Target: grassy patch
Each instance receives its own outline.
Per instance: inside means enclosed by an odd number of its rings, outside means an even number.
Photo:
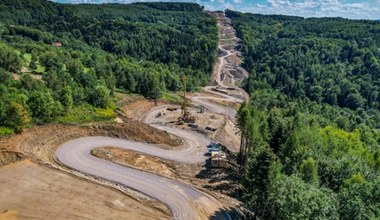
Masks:
[[[114,90],[118,93],[125,94],[133,94],[128,91],[124,89],[117,88]]]
[[[91,68],[85,67],[84,68],[84,73],[88,73],[89,72]]]
[[[114,120],[116,116],[114,112],[114,108],[110,107],[106,108],[107,109],[97,108],[92,106],[88,104],[84,104],[84,105],[73,107],[67,114],[63,116],[59,116],[56,120],[56,122],[60,123],[71,124],[77,124],[93,122],[100,122],[98,121],[110,122]]]
[[[170,93],[168,92],[164,94],[161,99],[173,104],[181,104],[182,100],[182,97],[179,95],[175,93]]]
[[[8,136],[14,134],[14,133],[13,129],[6,127],[4,127],[0,126],[0,137],[4,136]]]
[[[127,92],[122,90],[116,89],[114,101],[115,105],[120,109],[138,99],[141,99],[142,97],[141,95]]]
[[[41,73],[41,74],[45,72],[45,67],[43,67],[43,66],[38,63],[40,62],[37,62],[37,67],[35,72],[40,73]]]
[[[29,65],[31,61],[31,57],[32,57],[30,53],[27,53],[23,54],[23,57],[27,64],[28,65]]]

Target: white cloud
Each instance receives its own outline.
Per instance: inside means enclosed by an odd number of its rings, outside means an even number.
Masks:
[[[285,0],[267,0],[266,4],[256,4],[255,6],[247,8],[243,11],[266,14],[279,14],[294,15],[306,17],[341,17],[361,19],[375,19],[380,17],[380,0],[356,3],[352,3],[344,2],[340,0],[299,0],[295,1]]]

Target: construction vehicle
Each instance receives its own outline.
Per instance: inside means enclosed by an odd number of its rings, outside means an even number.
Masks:
[[[210,167],[213,168],[225,168],[227,167],[229,162],[228,161],[225,157],[224,155],[221,155],[217,153],[216,153],[212,156],[211,156],[209,160],[210,160]]]
[[[191,115],[187,108],[188,103],[187,105],[186,90],[186,82],[187,78],[184,74],[182,77],[183,87],[183,100],[181,106],[181,118],[180,116],[179,121],[182,121],[188,123],[195,123],[196,119],[195,117]]]

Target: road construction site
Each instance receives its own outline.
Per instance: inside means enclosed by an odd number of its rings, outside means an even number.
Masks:
[[[204,88],[201,92],[184,95],[188,106],[185,113],[192,117],[192,122],[177,120],[184,115],[184,107],[161,102],[154,104],[141,98],[130,100],[120,113],[116,124],[89,124],[80,126],[56,125],[47,125],[29,129],[23,133],[0,141],[1,152],[6,159],[1,161],[0,174],[0,183],[3,190],[7,190],[0,199],[0,218],[5,218],[74,219],[171,219],[233,219],[239,216],[239,202],[237,196],[240,189],[234,158],[239,149],[240,138],[234,122],[238,105],[247,99],[249,95],[234,85],[247,77],[247,72],[240,67],[240,54],[236,49],[239,41],[228,19],[221,13],[213,13],[218,22],[220,40],[218,61],[212,76],[212,85]],[[225,168],[212,170],[206,165],[208,146],[214,142],[220,143],[229,162]]]

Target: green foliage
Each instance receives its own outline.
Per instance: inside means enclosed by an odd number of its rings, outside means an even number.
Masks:
[[[0,67],[3,68],[8,71],[12,72],[19,71],[21,67],[21,60],[16,51],[14,50],[10,47],[1,42],[0,43]]]
[[[268,217],[269,212],[268,208],[269,204],[268,196],[270,192],[270,188],[273,183],[276,179],[276,177],[278,170],[278,165],[275,161],[275,155],[267,149],[265,149],[258,153],[256,157],[248,162],[245,175],[245,180],[243,183],[245,190],[243,199],[248,207],[253,210],[257,217],[262,218]]]
[[[13,102],[11,102],[6,111],[5,114],[7,116],[3,122],[4,125],[11,128],[17,133],[21,132],[23,128],[27,126],[30,122],[30,118],[27,111],[21,104]]]
[[[37,69],[37,65],[35,61],[33,60],[32,60],[29,65],[29,69],[32,71],[36,71]]]
[[[145,73],[141,78],[141,80],[139,84],[140,86],[139,90],[141,94],[145,97],[149,99],[157,99],[161,97],[162,96],[161,87],[160,83],[157,77],[152,74]]]
[[[51,51],[50,51],[43,54],[39,57],[40,63],[45,67],[46,71],[51,70],[58,71],[56,70],[61,70],[63,66],[63,63],[60,55]]]
[[[13,134],[14,133],[13,129],[6,127],[0,126],[0,137],[4,136],[8,136]]]
[[[170,93],[168,92],[163,94],[162,99],[172,104],[181,104],[182,102],[182,97],[179,95],[174,93]]]
[[[85,73],[84,72],[84,67],[81,61],[77,59],[72,59],[67,62],[67,69],[71,76],[73,76],[75,79],[79,79],[81,74]]]
[[[281,180],[275,182],[271,187],[271,192],[268,199],[269,199],[268,203],[271,210],[272,219],[339,219],[338,208],[338,201],[330,190],[322,188],[321,189],[307,184],[300,179],[294,176],[283,176]]]
[[[63,96],[61,98],[61,102],[67,112],[69,110],[73,107],[74,102],[73,97],[72,90],[70,86],[66,86],[63,90]]]
[[[58,116],[55,120],[56,122],[68,124],[77,124],[93,122],[100,121],[112,121],[114,120],[116,116],[113,108],[107,107],[106,109],[98,108],[92,106],[88,104],[84,104],[84,105],[75,106],[69,110],[66,114],[62,116]]]
[[[364,144],[361,140],[359,131],[355,130],[352,132],[347,132],[343,130],[337,129],[331,126],[328,126],[320,130],[320,136],[323,140],[325,145],[328,146],[328,153],[341,156],[348,153],[360,157],[367,158],[368,148],[366,148]]]
[[[366,20],[350,20],[338,18],[312,18],[304,19],[299,17],[281,16],[274,15],[270,16],[241,13],[227,10],[226,14],[233,18],[233,24],[237,31],[239,37],[243,40],[242,51],[244,55],[244,67],[252,73],[243,86],[250,93],[258,90],[272,88],[292,98],[303,100],[310,100],[320,104],[327,104],[347,108],[358,111],[367,110],[362,114],[355,115],[360,120],[365,121],[369,118],[379,117],[380,101],[379,93],[380,89],[380,54],[378,49],[380,45],[380,26],[378,22]],[[340,125],[350,130],[351,126],[345,121],[339,120]],[[378,120],[373,126],[379,128]],[[351,122],[357,119],[346,118]]]
[[[95,88],[95,89],[91,95],[90,99],[89,100],[90,103],[97,107],[106,108],[110,101],[110,92],[108,88],[106,86],[102,85],[97,85]]]
[[[243,183],[245,187],[244,197],[246,206],[261,217],[267,218],[292,219],[316,218],[324,219],[331,215],[331,218],[346,218],[341,211],[345,205],[340,198],[335,204],[335,198],[341,197],[342,189],[354,183],[360,183],[365,180],[370,184],[375,184],[378,171],[379,151],[378,153],[379,140],[374,138],[377,134],[374,130],[362,124],[350,132],[334,127],[333,121],[311,113],[304,102],[288,100],[274,92],[270,95],[266,93],[271,91],[256,91],[252,96],[250,102],[242,105],[238,113],[238,125],[241,130],[243,143],[255,141],[254,144],[247,145],[249,154],[245,160],[249,161],[244,170],[246,174]],[[277,162],[281,168],[281,173],[284,178],[275,178],[278,182],[268,180],[262,173],[268,173],[268,163],[256,149],[263,149],[266,145],[274,154]],[[360,198],[358,202],[358,212],[364,207],[370,206],[377,207],[380,203],[373,199],[367,200]],[[285,189],[291,186],[281,184],[295,184],[298,189],[285,194]],[[378,217],[377,209],[373,207],[371,213],[366,219]],[[301,177],[297,181],[286,179],[293,176]],[[266,187],[253,184],[258,181],[262,181]],[[252,191],[252,186],[261,192]],[[280,194],[286,197],[271,196]],[[280,190],[271,194],[273,189]],[[292,200],[292,194],[298,195]],[[325,211],[316,212],[319,208]],[[259,129],[259,125],[266,125]],[[273,203],[276,207],[269,207]],[[351,207],[355,204],[346,204]],[[350,212],[347,216],[355,214]],[[308,198],[309,194],[314,196]],[[343,192],[348,193],[349,189]],[[298,186],[302,182],[303,186]],[[290,180],[286,183],[281,182]],[[327,201],[326,205],[323,201]]]
[[[379,151],[380,141],[378,137],[380,101],[378,91],[380,91],[379,70],[380,53],[377,49],[380,45],[379,24],[371,21],[354,21],[336,18],[306,19],[297,17],[256,15],[227,11],[227,15],[231,17],[238,34],[243,39],[244,67],[252,73],[244,83],[243,88],[252,95],[250,102],[243,104],[238,113],[237,120],[242,136],[242,144],[244,151],[254,153],[242,154],[244,158],[239,161],[257,161],[254,165],[250,162],[244,167],[245,205],[263,219],[376,219],[380,218],[379,179]],[[269,181],[267,176],[261,173],[268,173],[268,162],[261,159],[262,155],[253,152],[266,146],[270,149],[279,165],[281,178]],[[266,187],[255,185],[257,192],[253,192],[250,185],[262,180]]]
[[[371,182],[366,182],[361,175],[357,175],[350,178],[340,191],[339,196],[340,204],[341,204],[339,212],[342,219],[375,219],[379,218],[380,214],[380,206],[379,202],[380,196],[380,180],[379,176],[375,181]]]
[[[207,83],[215,60],[218,39],[216,21],[213,17],[203,12],[199,5],[188,3],[163,3],[84,5],[75,5],[59,4],[43,0],[18,0],[12,1],[0,0],[0,126],[10,128],[17,132],[30,124],[56,122],[70,123],[109,120],[115,117],[110,108],[116,88],[131,93],[139,93],[150,99],[157,99],[167,92],[175,92],[181,90],[182,84],[180,77],[185,74],[188,78],[188,90],[194,90]],[[22,67],[28,68],[33,74],[19,74]],[[16,73],[21,76],[19,80],[13,80],[11,73]],[[42,80],[37,80],[36,72],[42,74]],[[14,120],[8,118],[8,113]],[[89,108],[87,112],[84,108]]]
[[[50,93],[48,92],[34,92],[30,97],[28,101],[28,105],[30,109],[33,116],[33,117],[37,118],[43,122],[51,122],[54,118],[54,117],[58,115],[59,109],[57,109],[57,104],[53,99]]]
[[[260,91],[254,92],[249,103],[244,103],[238,111],[237,121],[242,134],[242,143],[246,145],[243,149],[249,153],[241,161],[248,160],[248,164],[244,166],[244,199],[246,206],[261,218],[290,219],[310,219],[343,218],[355,214],[348,211],[355,203],[342,202],[340,198],[342,192],[348,194],[351,189],[341,190],[351,184],[359,182],[368,181],[370,185],[375,184],[378,171],[379,151],[378,153],[379,140],[374,138],[377,134],[374,130],[362,124],[350,132],[334,127],[334,121],[317,114],[310,111],[305,102],[296,100],[289,100],[273,91],[268,90]],[[371,210],[366,219],[378,217],[377,207],[380,203],[374,199],[368,200],[361,198],[357,199],[358,207],[352,212],[358,212],[371,205]],[[267,146],[276,159],[277,167],[281,167],[280,171],[283,178],[268,178],[270,171],[268,164],[272,164],[261,151]],[[343,213],[343,209],[350,214]],[[259,182],[265,185],[257,184]]]
[[[318,186],[319,182],[318,177],[318,171],[316,163],[313,158],[309,157],[305,160],[303,160],[303,161],[300,168],[301,177],[305,182],[313,185]]]
[[[88,54],[89,51],[97,51],[108,53],[121,58],[135,58],[139,63],[149,61],[170,66],[176,69],[176,72],[187,72],[194,77],[189,80],[189,88],[198,86],[208,81],[208,75],[212,70],[215,59],[218,38],[215,19],[203,12],[199,5],[188,3],[153,3],[93,5],[72,5],[58,4],[41,0],[17,0],[12,2],[1,0],[0,18],[8,27],[6,39],[12,42],[19,41],[20,37],[26,41],[42,44],[50,44],[54,42],[61,42],[65,48],[75,49],[87,53],[87,57],[79,57],[86,67],[93,67],[98,64],[103,65],[112,60],[103,60],[99,63],[96,55]],[[40,63],[48,69],[61,68],[64,61],[58,60],[64,56],[49,52],[36,50],[40,53]],[[107,74],[114,72],[115,77],[123,80],[123,78],[130,80],[129,74],[125,76],[123,68],[113,66]],[[69,61],[69,72],[72,72],[72,65]],[[177,90],[167,85],[170,90]],[[124,81],[119,84],[125,86]],[[200,81],[195,80],[202,77]]]

